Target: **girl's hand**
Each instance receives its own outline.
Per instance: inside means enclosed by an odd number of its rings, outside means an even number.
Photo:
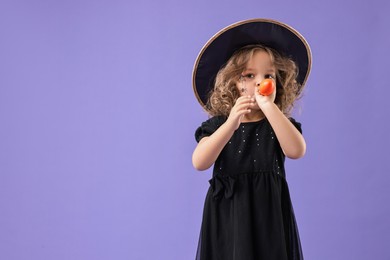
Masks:
[[[264,96],[260,94],[259,93],[256,89],[255,93],[255,98],[258,105],[261,110],[263,106],[270,103],[274,103],[276,96],[276,87],[275,89],[272,94],[271,94],[268,96]]]
[[[237,99],[235,104],[231,110],[228,118],[226,122],[227,123],[231,125],[234,130],[238,129],[243,117],[245,114],[249,114],[251,111],[250,106],[251,108],[254,104],[254,100],[249,96],[242,96]]]

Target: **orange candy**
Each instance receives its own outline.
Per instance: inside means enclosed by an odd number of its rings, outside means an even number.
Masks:
[[[259,94],[264,96],[268,96],[272,94],[274,92],[275,88],[275,81],[272,79],[268,78],[263,80],[262,80],[258,88]]]

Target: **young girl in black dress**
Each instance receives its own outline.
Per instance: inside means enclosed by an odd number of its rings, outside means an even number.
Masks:
[[[213,176],[206,198],[196,260],[266,260],[303,259],[299,236],[285,175],[284,163],[285,157],[296,159],[300,158],[305,154],[306,144],[302,134],[301,125],[289,116],[294,103],[300,96],[311,67],[311,53],[308,44],[299,33],[287,25],[276,21],[265,19],[253,19],[234,24],[223,29],[210,39],[200,53],[195,64],[193,76],[195,94],[201,104],[212,117],[203,123],[196,131],[195,136],[198,144],[194,151],[192,161],[196,170],[206,170],[214,164]],[[277,88],[268,96],[259,95],[258,88],[263,79],[273,79]]]

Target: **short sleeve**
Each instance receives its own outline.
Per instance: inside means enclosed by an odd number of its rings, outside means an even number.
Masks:
[[[294,118],[289,118],[290,122],[296,127],[298,131],[302,134],[302,130],[301,123],[297,122]]]
[[[215,117],[213,117],[202,123],[201,126],[196,129],[195,134],[195,138],[198,143],[203,137],[204,137],[212,135],[226,120],[226,118],[225,117],[217,116]]]

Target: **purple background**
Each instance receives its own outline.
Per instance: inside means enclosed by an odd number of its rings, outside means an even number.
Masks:
[[[300,107],[302,111],[294,116],[302,124],[308,147],[306,157],[296,161],[287,161],[287,175],[306,259],[390,259],[389,186],[389,118],[388,97],[390,93],[388,79],[390,64],[389,1],[242,1],[127,1],[121,0],[99,1],[22,1],[0,0],[0,258],[9,260],[154,259],[194,259],[200,228],[204,200],[212,170],[197,173],[191,166],[191,155],[195,146],[194,131],[207,118],[192,93],[191,74],[194,61],[203,44],[221,28],[239,20],[260,17],[277,19],[293,26],[307,38],[313,53],[313,66]]]

